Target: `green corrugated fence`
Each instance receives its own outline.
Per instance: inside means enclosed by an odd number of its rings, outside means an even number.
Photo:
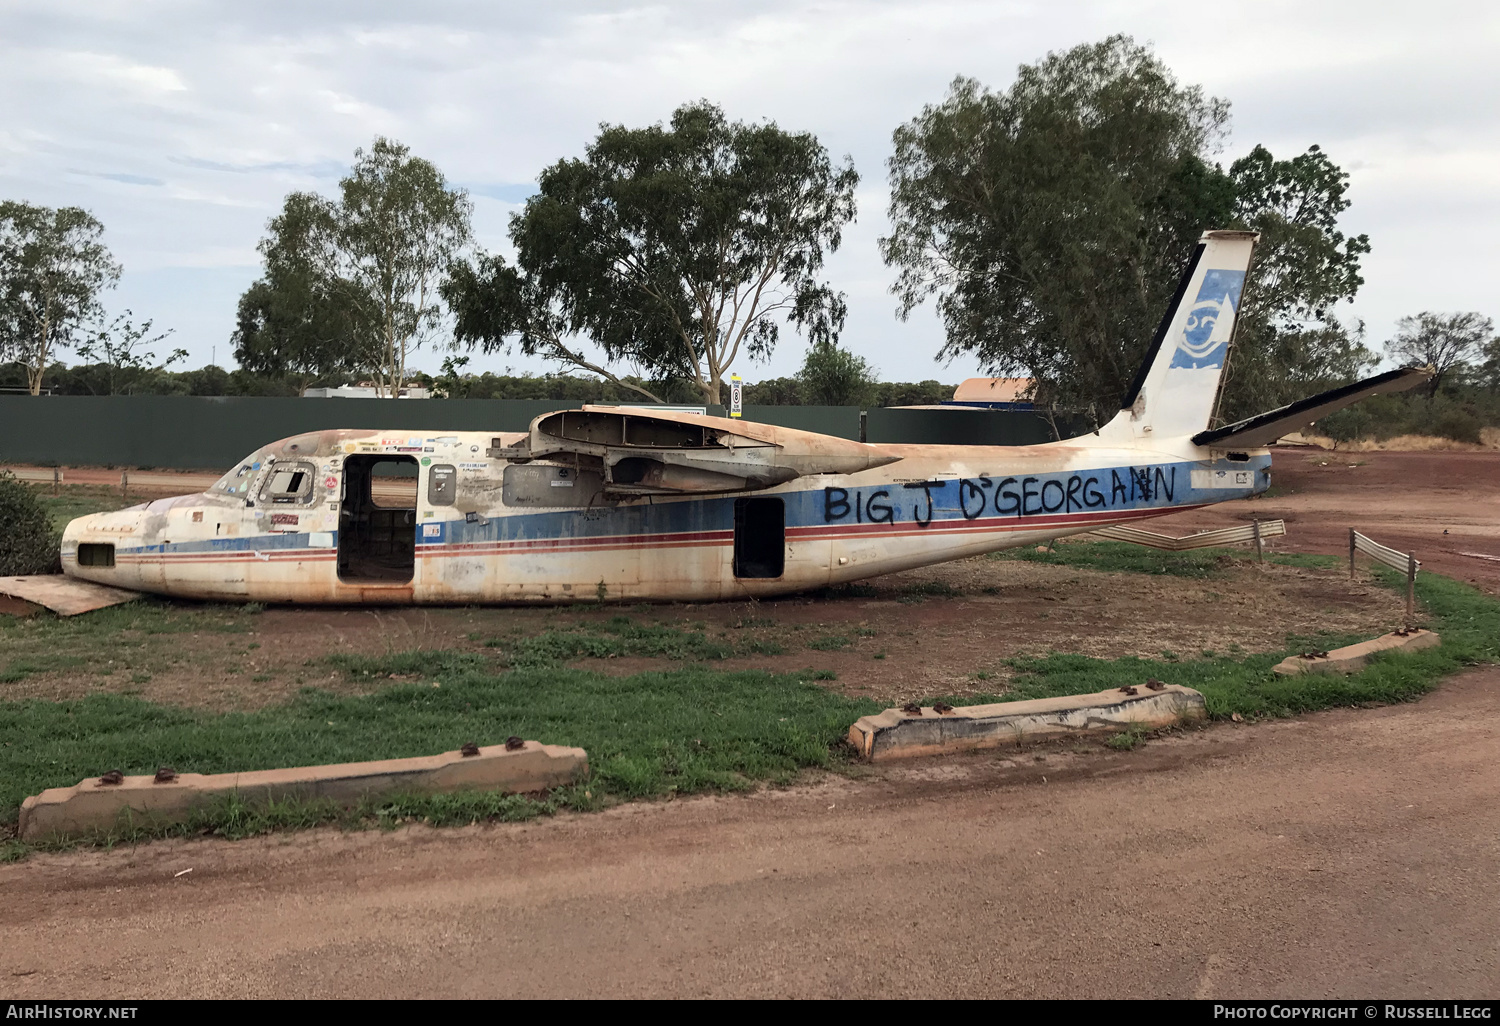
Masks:
[[[270,441],[304,432],[334,428],[437,431],[521,431],[542,413],[580,407],[578,402],[535,400],[399,400],[332,398],[129,396],[0,396],[0,463],[47,465],[221,470]],[[865,440],[876,443],[1033,445],[1052,438],[1044,417],[1025,412],[960,409],[870,409],[865,417]],[[861,438],[861,410],[856,407],[746,406],[745,419],[854,439]]]

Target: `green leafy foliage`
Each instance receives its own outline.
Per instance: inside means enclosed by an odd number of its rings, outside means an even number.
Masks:
[[[800,396],[810,405],[862,405],[868,402],[874,390],[877,375],[867,360],[854,353],[825,340],[810,347],[797,377]]]
[[[72,343],[79,329],[99,312],[99,294],[117,283],[121,269],[101,240],[105,227],[88,212],[76,207],[53,209],[20,202],[0,202],[0,360],[13,360],[25,367],[26,383],[32,395],[39,394],[44,374],[58,349]]]
[[[10,471],[0,471],[0,557],[0,577],[60,572],[59,539],[47,511],[32,488],[19,480]]]
[[[904,315],[934,294],[947,334],[941,357],[973,354],[996,373],[1034,376],[1042,401],[1113,410],[1142,356],[1200,230],[1229,221],[1234,192],[1223,174],[1204,160],[1224,136],[1229,104],[1178,82],[1152,52],[1123,35],[1023,64],[1011,89],[992,92],[971,79],[956,79],[946,99],[896,130],[890,166],[892,235],[880,241],[886,261],[900,269],[895,289]]]
[[[778,341],[780,319],[807,329],[814,341],[835,340],[844,320],[844,299],[820,279],[825,254],[838,248],[844,226],[854,217],[857,176],[850,162],[835,166],[814,135],[784,131],[773,123],[729,122],[718,107],[703,101],[676,109],[669,124],[639,129],[605,125],[582,160],[563,160],[542,171],[538,191],[511,223],[517,267],[494,255],[455,268],[444,290],[457,315],[456,340],[494,351],[519,340],[520,349],[618,380],[604,365],[623,360],[658,378],[688,378],[706,403],[722,402],[721,381],[738,356],[766,356]],[[603,362],[592,362],[568,340],[580,335],[604,351]]]
[[[1345,328],[1328,313],[1333,303],[1352,297],[1362,283],[1358,261],[1370,248],[1365,236],[1345,237],[1336,224],[1347,205],[1347,176],[1317,145],[1289,160],[1278,160],[1262,145],[1225,170],[1211,159],[1228,131],[1228,103],[1180,83],[1151,51],[1123,35],[1022,65],[1011,89],[991,92],[969,78],[955,81],[946,99],[896,130],[890,167],[892,235],[880,241],[886,261],[900,269],[895,289],[903,316],[932,296],[947,331],[942,357],[974,354],[993,372],[1034,377],[1039,402],[1095,411],[1100,420],[1116,409],[1171,298],[1195,241],[1203,229],[1250,227],[1262,233],[1220,405],[1227,419],[1265,410],[1357,377],[1373,360],[1359,326]]]
[[[340,181],[337,202],[312,193],[291,193],[260,246],[266,274],[241,297],[235,336],[236,358],[247,368],[260,374],[309,376],[356,369],[371,372],[391,396],[407,379],[407,359],[442,319],[440,279],[470,237],[472,205],[465,192],[451,187],[437,167],[393,140],[378,136],[368,150],[356,149],[352,171]]]
[[[1229,173],[1236,196],[1235,223],[1261,233],[1223,383],[1220,413],[1230,421],[1271,409],[1363,376],[1379,360],[1364,344],[1364,324],[1347,327],[1330,314],[1334,303],[1352,298],[1363,283],[1359,259],[1371,249],[1366,235],[1346,237],[1337,228],[1338,217],[1351,205],[1346,193],[1349,175],[1333,163],[1318,145],[1289,160],[1278,160],[1262,145],[1231,165]]]
[[[154,322],[149,318],[137,324],[132,311],[127,309],[107,324],[100,322],[89,327],[76,347],[80,359],[97,362],[93,365],[103,371],[104,394],[135,393],[138,383],[149,380],[173,364],[184,360],[188,355],[186,350],[176,349],[158,364],[155,352],[145,351],[144,347],[163,341],[173,334],[173,328],[152,335]]]
[[[1429,383],[1428,395],[1433,398],[1438,394],[1447,375],[1456,370],[1471,368],[1486,351],[1486,347],[1497,348],[1493,321],[1477,312],[1440,314],[1424,311],[1412,317],[1404,317],[1399,320],[1397,334],[1387,345],[1388,354],[1397,362],[1432,367],[1435,373]]]

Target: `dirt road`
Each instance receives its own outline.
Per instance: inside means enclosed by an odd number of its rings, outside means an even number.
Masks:
[[[913,764],[747,797],[697,799],[512,826],[349,834],[324,831],[238,842],[157,843],[136,850],[44,856],[0,868],[0,997],[85,996],[959,996],[1203,996],[1492,997],[1500,992],[1500,668],[1470,671],[1417,704],[1246,726],[1222,725],[1125,753],[1060,748]]]

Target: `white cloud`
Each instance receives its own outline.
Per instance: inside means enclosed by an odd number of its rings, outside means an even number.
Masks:
[[[1021,62],[1120,30],[1152,42],[1180,78],[1233,101],[1234,129],[1225,160],[1262,141],[1280,156],[1318,142],[1353,175],[1347,229],[1371,235],[1365,289],[1353,307],[1380,339],[1399,315],[1428,307],[1486,308],[1500,267],[1494,247],[1457,244],[1500,214],[1500,180],[1493,175],[1500,93],[1491,55],[1500,43],[1500,9],[1475,2],[1373,3],[1224,0],[1210,10],[1186,0],[1092,0],[1062,3],[937,2],[728,2],[411,4],[392,0],[242,4],[147,0],[128,4],[40,0],[8,5],[0,31],[0,197],[91,207],[105,222],[136,312],[181,329],[173,339],[201,359],[226,352],[237,292],[256,275],[254,246],[287,191],[331,188],[354,154],[377,133],[398,137],[476,193],[476,228],[485,246],[506,251],[505,222],[543,166],[582,151],[602,121],[638,124],[663,120],[682,102],[706,96],[732,115],[815,132],[836,156],[851,154],[862,176],[860,217],[827,270],[851,300],[846,341],[872,358],[888,379],[964,376],[973,365],[935,366],[942,331],[927,307],[898,323],[875,241],[885,230],[885,166],[892,129],[941,96],[958,73],[1003,88]],[[761,374],[795,370],[802,348],[789,339]]]

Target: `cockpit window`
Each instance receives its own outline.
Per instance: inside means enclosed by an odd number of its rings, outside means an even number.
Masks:
[[[232,496],[247,497],[255,475],[261,465],[258,460],[252,460],[233,468],[220,478],[209,490]]]
[[[261,501],[271,503],[288,503],[304,501],[311,495],[315,469],[311,464],[298,462],[296,463],[278,464],[271,470],[261,491]]]

